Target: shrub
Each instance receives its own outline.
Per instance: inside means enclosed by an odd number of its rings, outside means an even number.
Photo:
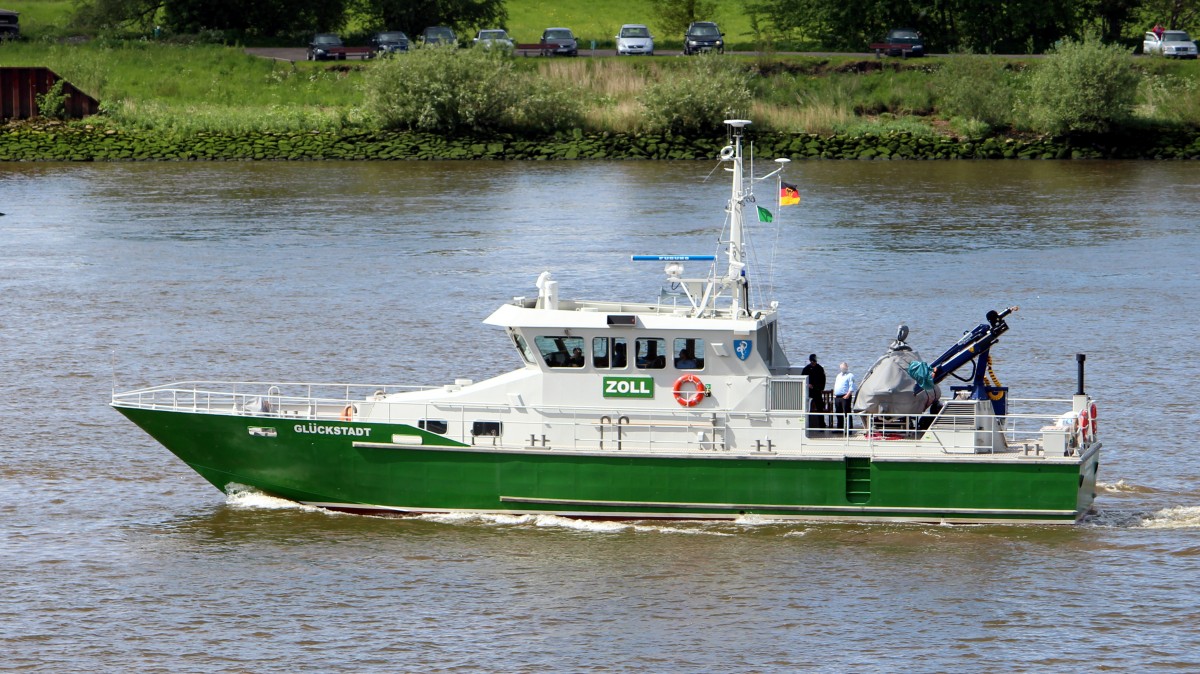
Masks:
[[[748,72],[732,61],[722,56],[710,53],[690,59],[683,69],[663,72],[660,80],[646,87],[639,99],[646,111],[646,125],[650,130],[685,134],[715,132],[722,129],[724,119],[743,117],[748,113],[751,101]]]
[[[1082,41],[1067,41],[1050,53],[1031,75],[1029,115],[1033,128],[1051,134],[1096,133],[1108,132],[1130,117],[1138,86],[1139,77],[1133,68],[1127,51],[1116,45],[1103,45],[1095,35],[1090,35]]]
[[[509,56],[478,49],[462,50],[452,47],[419,48],[405,55],[375,64],[365,78],[365,111],[378,126],[436,132],[493,132],[507,130],[546,133],[581,126],[583,115],[582,99],[573,87],[546,81],[534,73],[517,73]]]
[[[474,49],[462,50],[449,46],[416,49],[401,57],[382,60],[371,68],[365,79],[365,110],[383,128],[403,128],[433,132],[487,131],[501,128],[507,112],[516,102],[512,82],[515,78],[511,61],[497,51]]]
[[[584,117],[582,101],[583,97],[576,87],[547,81],[525,73],[513,83],[518,89],[519,99],[506,115],[505,126],[513,130],[540,133],[548,133],[582,126]]]
[[[945,60],[935,76],[939,98],[938,107],[944,117],[959,117],[980,122],[989,127],[999,127],[1008,124],[1012,116],[1014,100],[1014,91],[1004,64],[993,57],[967,54],[961,54]]]
[[[46,93],[36,95],[35,100],[39,116],[54,119],[65,119],[66,115],[65,103],[68,97],[63,91],[65,81],[59,78]]]

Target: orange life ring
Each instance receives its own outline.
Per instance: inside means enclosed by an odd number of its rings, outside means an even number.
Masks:
[[[352,421],[356,410],[352,404],[348,404],[343,410],[339,418],[343,421]]]
[[[1093,401],[1090,406],[1089,414],[1091,421],[1091,433],[1094,439],[1098,431],[1097,412],[1097,406]]]
[[[691,407],[696,405],[705,397],[706,389],[700,378],[694,374],[684,374],[675,381],[673,388],[673,393],[675,398],[680,405],[687,407]],[[681,388],[686,383],[691,383],[696,386],[696,390],[686,395],[681,392]]]

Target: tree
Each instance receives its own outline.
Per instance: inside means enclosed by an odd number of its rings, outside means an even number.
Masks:
[[[1142,0],[1140,16],[1146,30],[1157,23],[1168,29],[1196,30],[1200,21],[1200,0]]]
[[[72,17],[72,22],[75,26],[92,29],[107,27],[130,27],[146,32],[153,26],[162,7],[162,0],[91,0],[79,3]]]
[[[177,32],[194,33],[206,29],[229,30],[245,35],[266,36],[336,30],[344,24],[347,0],[164,0],[164,23]]]
[[[359,8],[376,27],[403,31],[413,37],[427,27],[437,25],[451,26],[461,35],[470,32],[474,29],[503,27],[508,18],[504,0],[360,0]]]
[[[977,52],[1019,53],[1044,51],[1063,38],[1078,34],[1084,17],[1090,16],[1092,3],[1136,2],[1140,0],[1008,0],[1002,3],[991,0],[754,0],[748,3],[748,10],[767,17],[781,31],[799,35],[825,48],[861,51],[892,28],[914,28],[923,34],[928,50],[951,51],[966,49]]]
[[[716,0],[651,0],[660,28],[668,33],[683,34],[691,23],[698,21],[713,20],[717,5]]]
[[[1094,0],[1088,8],[1088,13],[1096,18],[1101,39],[1105,42],[1111,43],[1118,42],[1125,36],[1125,27],[1133,21],[1134,11],[1143,4],[1143,0]]]
[[[207,29],[231,31],[244,35],[271,36],[336,29],[343,26],[348,0],[86,0],[77,9],[73,19],[77,25],[95,28],[107,26],[126,26],[146,31],[160,22],[177,33],[195,33]]]

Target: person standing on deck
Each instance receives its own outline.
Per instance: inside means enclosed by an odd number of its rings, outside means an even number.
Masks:
[[[824,393],[826,382],[825,369],[818,363],[816,354],[811,354],[808,362],[800,374],[807,377],[807,388],[809,399],[809,417],[808,428],[813,429],[822,429],[826,428],[824,416],[825,409],[824,402]]]
[[[833,390],[836,429],[853,429],[853,422],[849,415],[851,411],[853,395],[856,390],[855,376],[849,370],[848,363],[842,362],[839,366],[839,371],[835,378]]]

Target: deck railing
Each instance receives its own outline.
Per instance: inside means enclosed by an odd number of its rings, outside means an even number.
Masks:
[[[112,404],[123,407],[249,416],[301,421],[353,421],[416,425],[421,419],[446,423],[446,432],[439,434],[464,444],[512,448],[608,451],[714,452],[802,454],[837,456],[866,453],[872,456],[915,454],[976,454],[996,451],[1038,453],[1046,427],[1061,428],[1073,401],[1062,399],[1009,399],[1009,413],[990,431],[979,423],[995,417],[970,414],[940,416],[932,429],[929,415],[849,415],[849,429],[806,429],[807,412],[794,409],[755,412],[668,407],[647,409],[578,406],[489,404],[446,400],[386,400],[395,393],[429,391],[438,387],[403,387],[391,385],[194,381],[113,393]],[[1017,411],[1028,406],[1053,411],[1028,413]],[[483,429],[502,429],[495,434],[474,432]]]

